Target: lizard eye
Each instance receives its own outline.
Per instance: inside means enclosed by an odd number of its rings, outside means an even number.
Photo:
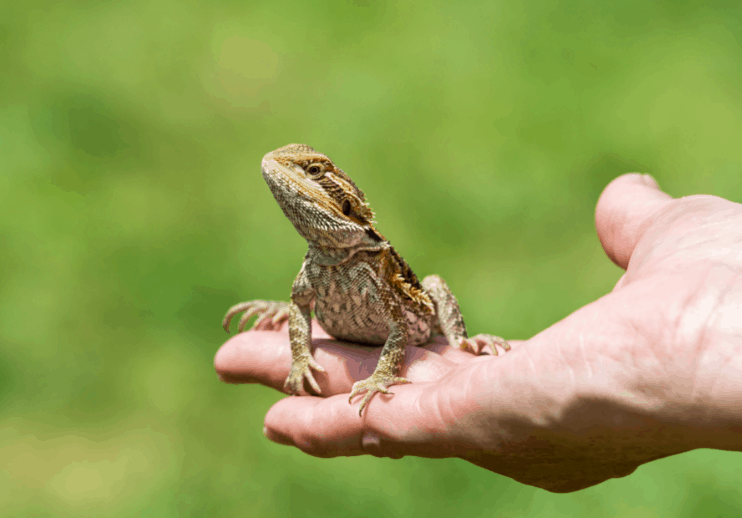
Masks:
[[[342,203],[341,209],[344,215],[349,216],[351,212],[351,206],[350,202],[346,199]]]
[[[307,172],[312,179],[317,179],[321,177],[324,173],[324,168],[323,164],[319,163],[311,163],[306,169]]]

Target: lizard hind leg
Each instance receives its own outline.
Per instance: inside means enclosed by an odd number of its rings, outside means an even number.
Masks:
[[[435,304],[438,321],[438,325],[451,346],[463,350],[469,349],[476,355],[482,354],[488,345],[493,355],[498,355],[496,345],[500,346],[503,350],[508,351],[510,347],[506,340],[497,336],[485,334],[479,334],[472,338],[468,337],[465,324],[457,300],[444,280],[439,275],[431,275],[424,278],[421,284]]]
[[[238,332],[243,332],[247,323],[252,317],[257,315],[258,318],[250,329],[259,330],[279,330],[283,324],[288,319],[290,307],[290,303],[277,301],[273,301],[256,300],[254,301],[242,302],[231,307],[227,312],[223,320],[222,324],[225,331],[229,332],[231,320],[238,314],[244,312],[240,320],[238,327]]]
[[[476,336],[464,339],[467,343],[467,347],[471,348],[476,354],[486,354],[485,348],[489,347],[492,355],[498,355],[497,345],[499,346],[506,352],[510,350],[511,348],[509,344],[504,338],[497,336],[486,334],[477,334]]]

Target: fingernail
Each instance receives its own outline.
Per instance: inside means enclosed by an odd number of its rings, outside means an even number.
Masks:
[[[376,434],[372,432],[366,432],[363,436],[361,440],[362,447],[365,452],[376,457],[383,457],[396,459],[400,459],[404,457],[403,453],[387,448],[383,452],[382,450],[380,437]]]
[[[369,454],[378,456],[380,453],[380,438],[376,433],[368,432],[363,435],[361,443],[364,450]]]

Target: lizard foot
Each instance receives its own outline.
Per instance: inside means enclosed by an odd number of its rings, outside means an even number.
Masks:
[[[307,354],[295,359],[292,362],[291,370],[284,384],[284,391],[293,395],[299,395],[304,387],[304,378],[307,380],[316,394],[321,394],[321,390],[312,373],[312,368],[320,372],[325,372],[325,369],[315,361],[311,354]]]
[[[485,347],[489,346],[492,355],[498,355],[498,351],[496,347],[498,345],[506,352],[512,349],[506,340],[497,336],[486,334],[479,334],[473,337],[465,338],[461,339],[458,345],[459,349],[464,350],[469,349],[477,355],[486,354]]]
[[[392,376],[388,377],[375,373],[370,377],[364,380],[357,382],[353,385],[351,393],[349,397],[349,404],[353,397],[366,391],[367,392],[360,404],[359,413],[360,417],[364,408],[373,395],[378,392],[386,394],[392,394],[388,389],[389,385],[412,383],[405,378]]]
[[[251,317],[258,315],[258,318],[250,329],[261,330],[279,330],[284,322],[288,319],[290,307],[290,303],[284,302],[256,300],[254,301],[242,302],[230,308],[223,319],[223,327],[228,333],[231,320],[236,315],[244,311],[244,315],[241,317],[238,328],[239,332],[243,332],[247,323]]]

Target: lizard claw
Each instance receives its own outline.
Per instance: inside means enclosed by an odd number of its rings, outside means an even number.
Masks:
[[[349,398],[349,404],[354,396],[366,391],[368,391],[361,402],[359,410],[359,416],[361,416],[364,408],[373,395],[378,392],[386,394],[392,394],[388,389],[389,385],[412,383],[408,380],[401,377],[385,377],[381,375],[374,374],[367,379],[355,383],[352,388]]]
[[[485,347],[489,346],[492,355],[499,355],[496,346],[497,344],[506,352],[512,349],[506,340],[497,336],[486,334],[480,334],[469,338],[462,338],[457,345],[458,349],[465,350],[470,349],[474,354],[478,355],[485,354]]]
[[[284,384],[284,391],[293,395],[299,395],[304,387],[305,377],[316,394],[321,394],[321,390],[315,379],[311,369],[314,369],[320,372],[325,372],[325,369],[315,361],[311,355],[301,357],[292,363],[290,372]]]
[[[238,314],[244,311],[244,313],[240,320],[238,327],[239,333],[245,329],[247,323],[253,316],[258,315],[259,317],[250,329],[265,330],[278,330],[288,318],[290,303],[284,302],[256,300],[254,301],[242,302],[230,308],[224,318],[222,324],[224,329],[228,332],[232,318]]]

